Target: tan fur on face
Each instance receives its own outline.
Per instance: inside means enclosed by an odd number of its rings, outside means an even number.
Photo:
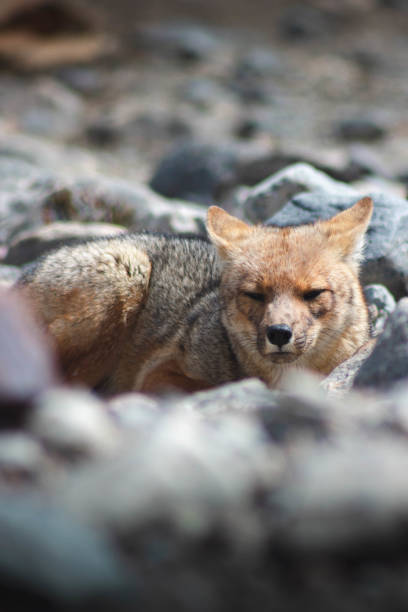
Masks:
[[[221,209],[210,209],[208,223],[210,236],[218,247],[223,263],[221,294],[225,311],[223,319],[237,350],[250,369],[263,372],[264,379],[273,384],[281,366],[292,363],[326,373],[354,352],[368,337],[368,315],[357,276],[364,234],[372,213],[372,201],[365,197],[351,208],[328,220],[305,226],[283,228],[246,226],[240,220],[238,225]],[[292,338],[281,349],[267,340],[266,330],[269,326],[284,324],[292,330]],[[322,294],[311,300],[305,299],[305,294],[313,290],[323,290]],[[263,303],[248,297],[247,292],[264,295]]]

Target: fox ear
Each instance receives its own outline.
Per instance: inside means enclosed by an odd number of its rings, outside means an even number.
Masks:
[[[252,231],[252,227],[237,218],[232,216],[222,209],[216,206],[212,206],[208,209],[207,220],[207,228],[209,236],[211,240],[217,248],[220,255],[223,258],[227,257],[229,251],[235,244],[248,236]]]
[[[321,226],[324,230],[328,238],[330,244],[334,246],[341,254],[342,258],[358,268],[362,255],[363,250],[365,233],[369,224],[373,210],[373,204],[372,199],[368,197],[364,197],[350,208],[340,213],[328,220],[322,222]]]

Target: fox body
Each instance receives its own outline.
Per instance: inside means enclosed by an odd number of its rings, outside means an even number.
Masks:
[[[24,275],[18,286],[31,302],[40,324],[46,328],[54,341],[63,371],[68,381],[82,383],[107,393],[135,390],[154,393],[169,389],[194,391],[250,376],[259,377],[271,387],[279,386],[283,373],[289,368],[300,367],[326,374],[356,351],[369,338],[369,319],[358,276],[363,238],[372,213],[372,201],[366,198],[329,220],[296,227],[280,228],[248,225],[217,207],[209,207],[207,225],[210,241],[196,237],[163,236],[145,233],[124,235],[61,248],[37,261]]]

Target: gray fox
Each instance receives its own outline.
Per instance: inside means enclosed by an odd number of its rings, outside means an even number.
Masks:
[[[372,213],[373,204],[369,198],[363,198],[352,207],[327,220],[296,227],[250,226],[215,206],[209,207],[207,222],[209,238],[155,235],[147,233],[128,234],[62,247],[32,264],[18,284],[18,288],[30,301],[38,320],[53,339],[66,381],[82,383],[107,394],[133,390],[152,393],[174,390],[195,391],[251,376],[259,377],[271,387],[278,387],[283,373],[289,368],[305,368],[325,374],[349,357],[369,339],[369,318],[358,277],[364,235]]]

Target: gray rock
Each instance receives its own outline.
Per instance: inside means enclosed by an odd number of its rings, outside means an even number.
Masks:
[[[236,180],[236,167],[237,159],[232,150],[195,143],[186,143],[175,147],[160,161],[150,181],[150,187],[155,191],[166,197],[184,199],[209,204],[217,200],[222,190],[233,184]]]
[[[186,86],[181,90],[181,99],[193,105],[199,109],[204,110],[209,108],[219,99],[222,90],[216,82],[208,78],[193,78],[187,82]]]
[[[408,231],[408,208],[406,200],[379,193],[369,194],[374,203],[374,213],[367,234],[365,256],[361,276],[363,284],[383,284],[397,299],[406,294],[408,285],[408,245],[406,238]],[[295,225],[312,222],[321,219],[326,219],[351,206],[358,200],[359,196],[349,196],[341,194],[320,192],[318,193],[302,193],[295,196],[277,213],[266,223],[280,226]]]
[[[363,141],[368,142],[376,141],[384,137],[387,132],[387,127],[385,123],[378,118],[364,116],[360,117],[355,117],[341,120],[336,126],[335,129],[337,136],[343,140],[350,141]]]
[[[57,78],[72,90],[85,96],[93,96],[100,95],[108,85],[108,81],[107,74],[100,69],[94,66],[80,67],[82,66],[65,66],[56,71]]]
[[[394,311],[390,314],[383,331],[372,354],[362,366],[354,382],[355,387],[370,387],[381,390],[386,390],[392,388],[396,383],[408,378],[408,298],[404,298],[398,302]]]
[[[333,553],[339,555],[345,552],[362,556],[367,546],[372,553],[377,549],[384,554],[388,546],[392,551],[402,534],[402,521],[408,510],[408,487],[405,476],[408,465],[408,453],[405,443],[401,440],[355,435],[338,436],[335,445],[323,444],[301,448],[295,452],[293,470],[285,485],[273,500],[274,506],[279,508],[281,518],[277,539],[296,554]]]
[[[188,396],[181,400],[177,399],[177,406],[186,410],[191,411],[202,417],[209,418],[219,417],[226,414],[232,414],[252,416],[255,415],[264,408],[270,408],[277,405],[278,392],[269,390],[265,384],[257,379],[247,379],[242,381],[223,385],[212,390],[202,392],[198,392]]]
[[[281,76],[285,71],[285,62],[276,52],[267,47],[253,47],[240,58],[236,67],[236,73],[239,75],[249,75],[260,78]]]
[[[105,405],[89,393],[77,390],[61,389],[57,390],[51,390],[39,396],[36,401],[28,422],[28,427],[32,434],[44,443],[49,449],[69,458],[82,458],[108,455],[115,451],[119,442],[119,433],[113,422],[109,417]]]
[[[373,284],[371,285],[366,285],[363,289],[365,297],[370,309],[372,330],[372,335],[375,336],[379,335],[383,329],[388,316],[392,313],[396,306],[396,302],[393,296],[384,285]]]
[[[66,161],[73,172],[71,176],[53,175],[43,170],[41,166],[29,165],[33,172],[28,179],[19,176],[25,172],[26,161],[16,160],[6,157],[14,171],[15,176],[8,179],[5,184],[5,190],[0,195],[0,243],[10,243],[19,232],[30,230],[51,222],[68,221],[92,223],[107,223],[129,227],[133,229],[166,232],[204,233],[206,210],[200,206],[180,201],[169,201],[155,193],[145,185],[99,175],[90,171],[90,177],[86,178]],[[6,262],[17,261],[12,253]],[[2,171],[1,148],[0,150],[0,176]],[[25,168],[19,168],[22,162]]]
[[[50,193],[60,189],[63,184],[70,181],[77,172],[88,173],[92,175],[95,171],[95,161],[81,151],[71,151],[66,152],[61,148],[48,142],[39,141],[22,135],[11,137],[7,139],[0,137],[0,179],[2,188],[0,194],[0,243],[7,243],[15,233],[41,225],[46,221],[51,221],[44,217],[42,205]]]
[[[0,294],[0,427],[11,424],[15,425],[20,424],[30,406],[31,402],[36,395],[57,383],[56,368],[51,350],[46,339],[38,329],[31,313],[26,306],[15,293],[4,291]]]
[[[201,206],[179,201],[169,201],[150,190],[147,186],[118,179],[112,179],[100,176],[92,179],[81,179],[74,181],[64,189],[50,195],[44,204],[43,209],[50,218],[57,220],[77,220],[89,222],[105,222],[117,224],[137,230],[147,230],[163,232],[190,232],[203,233],[204,229],[206,211]]]
[[[43,449],[39,443],[27,434],[19,432],[2,432],[0,435],[0,470],[1,478],[6,480],[11,479],[15,482],[17,480],[33,480],[37,478],[41,472],[45,461]]]
[[[371,340],[357,350],[355,354],[339,365],[326,377],[322,383],[322,387],[332,396],[339,396],[343,395],[352,388],[355,379],[362,366],[371,354],[375,347],[375,340]]]
[[[37,603],[47,601],[61,609],[69,609],[86,604],[91,605],[101,601],[111,605],[115,602],[119,607],[135,589],[132,585],[129,574],[108,543],[103,537],[91,528],[81,524],[44,498],[32,495],[7,495],[3,493],[0,500],[0,584],[8,609],[28,609]]]
[[[20,269],[18,267],[11,265],[4,265],[0,264],[0,290],[4,289],[13,285],[18,279],[21,273]]]
[[[245,216],[252,222],[263,222],[276,213],[294,196],[299,193],[307,192],[333,194],[353,197],[358,193],[350,186],[333,179],[324,173],[305,163],[298,163],[286,168],[266,179],[248,191],[243,205]]]
[[[189,61],[198,61],[206,59],[218,50],[219,46],[218,40],[211,31],[197,24],[185,22],[170,22],[146,26],[138,33],[138,39],[137,44],[145,46],[153,52],[166,55],[166,58],[170,54],[179,59]]]
[[[239,418],[233,415],[220,418],[216,424],[206,422],[190,412],[181,408],[168,411],[144,439],[137,437],[137,444],[128,443],[114,459],[82,467],[55,492],[65,507],[95,525],[107,526],[131,541],[132,536],[158,523],[170,526],[184,538],[196,540],[205,537],[218,525],[227,538],[244,541],[248,538],[255,543],[259,525],[251,507],[251,500],[254,492],[274,485],[282,467],[282,457],[267,441],[262,428],[251,418]]]
[[[338,24],[337,15],[325,9],[299,3],[293,3],[285,9],[280,20],[279,27],[280,31],[284,37],[294,41],[308,39],[319,39],[333,33]]]
[[[124,232],[125,228],[116,225],[105,223],[83,223],[64,221],[66,222],[56,222],[31,230],[27,230],[16,234],[9,246],[4,262],[10,264],[17,266],[30,262],[52,249],[81,240],[91,239],[97,237],[117,235]],[[0,278],[2,275],[2,271],[3,265],[0,269]],[[14,270],[11,266],[9,270]]]

